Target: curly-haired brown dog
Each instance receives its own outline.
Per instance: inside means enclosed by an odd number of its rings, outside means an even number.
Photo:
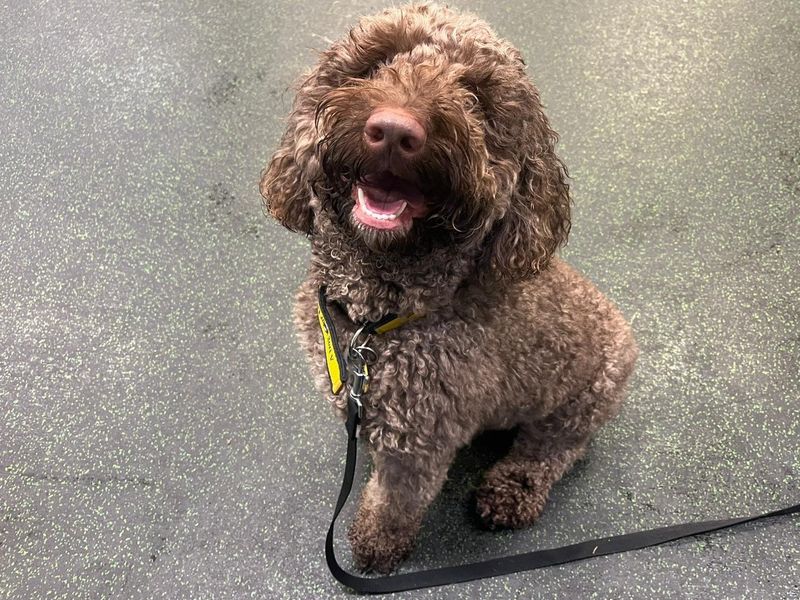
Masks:
[[[261,189],[269,212],[286,227],[309,235],[313,249],[308,278],[298,291],[295,316],[301,342],[311,358],[317,385],[343,415],[346,398],[330,394],[316,313],[317,289],[325,284],[341,340],[348,340],[360,323],[394,313],[423,312],[426,316],[373,340],[376,353],[361,434],[370,444],[374,467],[349,534],[356,563],[363,569],[390,572],[410,551],[425,511],[440,489],[456,452],[482,430],[519,427],[512,451],[488,471],[476,496],[480,516],[491,527],[522,527],[533,523],[544,507],[550,489],[585,451],[589,437],[617,411],[638,352],[629,327],[616,308],[594,286],[552,254],[566,239],[570,226],[570,202],[565,168],[553,149],[556,141],[519,52],[477,18],[434,5],[415,5],[367,18],[325,52],[299,88],[286,131],[262,178]]]

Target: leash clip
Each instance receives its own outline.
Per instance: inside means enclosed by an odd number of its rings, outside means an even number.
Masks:
[[[347,365],[350,378],[349,397],[351,404],[356,408],[359,423],[363,417],[364,411],[362,400],[363,395],[368,389],[370,379],[368,365],[374,362],[377,358],[375,351],[367,345],[372,335],[370,324],[365,324],[357,330],[351,339],[348,349],[348,358]]]

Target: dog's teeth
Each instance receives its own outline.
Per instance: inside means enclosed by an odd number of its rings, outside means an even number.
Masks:
[[[365,197],[365,192],[361,186],[356,186],[357,200],[359,205],[363,211],[373,218],[380,220],[390,221],[395,219],[402,214],[407,206],[407,202],[403,202],[402,206],[394,213],[379,213],[375,212],[368,207]]]

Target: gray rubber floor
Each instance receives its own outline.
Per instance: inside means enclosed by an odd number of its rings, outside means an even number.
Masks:
[[[322,546],[343,464],[344,432],[311,385],[290,324],[290,303],[308,257],[307,242],[263,218],[257,188],[258,173],[277,141],[292,96],[287,86],[356,17],[379,7],[365,2],[94,2],[62,1],[0,4],[0,598],[349,598],[324,568]],[[561,151],[574,177],[575,227],[565,255],[613,297],[632,321],[643,353],[622,415],[596,439],[587,459],[558,485],[542,521],[527,532],[480,532],[470,514],[471,489],[504,440],[483,440],[459,459],[405,569],[416,569],[541,548],[681,521],[752,513],[800,501],[800,209],[800,4],[794,0],[463,2],[521,48],[562,138]],[[800,519],[785,518],[638,552],[498,579],[408,594],[408,598],[800,599]],[[341,531],[338,548],[346,564],[351,560]]]

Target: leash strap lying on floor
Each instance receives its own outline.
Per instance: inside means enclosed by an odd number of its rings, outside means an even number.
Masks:
[[[437,586],[499,576],[582,560],[593,557],[614,554],[653,546],[766,518],[800,513],[800,504],[762,514],[744,517],[682,524],[582,542],[558,548],[542,550],[504,557],[463,565],[375,578],[360,577],[347,572],[338,564],[334,552],[334,525],[352,489],[357,459],[357,430],[359,422],[358,407],[353,400],[349,398],[346,425],[348,437],[347,457],[343,481],[331,524],[327,534],[325,547],[327,564],[334,577],[341,583],[358,592],[367,593],[390,593]]]

